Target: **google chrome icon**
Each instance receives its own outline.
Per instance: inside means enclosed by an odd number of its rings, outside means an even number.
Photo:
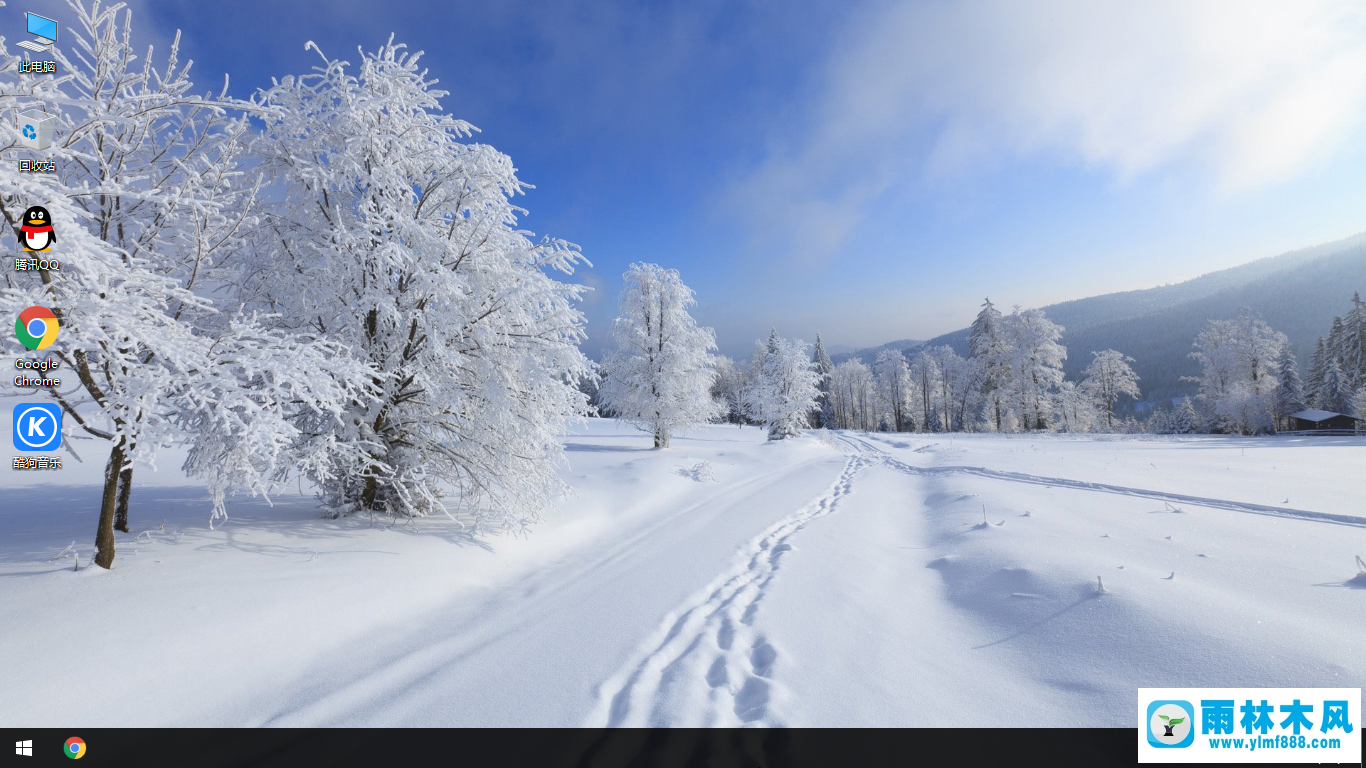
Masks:
[[[71,759],[79,759],[85,755],[87,750],[86,743],[80,737],[71,737],[65,743],[64,754]]]
[[[15,324],[15,333],[21,344],[30,350],[44,350],[56,340],[59,330],[59,323],[52,310],[39,306],[32,306],[20,312]]]

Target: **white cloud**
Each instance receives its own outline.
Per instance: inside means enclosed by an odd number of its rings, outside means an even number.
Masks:
[[[1085,0],[987,0],[966,3],[902,2],[879,5],[858,17],[845,32],[814,92],[801,136],[785,135],[788,146],[772,150],[758,168],[731,187],[727,204],[746,209],[763,231],[785,233],[798,256],[828,256],[858,223],[868,203],[909,177],[969,172],[978,165],[1031,156],[1108,171],[1123,180],[1164,169],[1192,172],[1219,194],[1236,194],[1281,182],[1332,155],[1360,124],[1366,102],[1366,6],[1355,2],[1093,2]]]
[[[581,304],[590,307],[603,304],[613,297],[609,293],[608,287],[604,278],[590,269],[576,271],[577,279],[573,281],[589,289],[583,297]]]

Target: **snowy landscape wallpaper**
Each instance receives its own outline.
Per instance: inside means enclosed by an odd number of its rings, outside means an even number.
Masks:
[[[263,2],[0,2],[0,294],[3,427],[10,451],[0,463],[0,724],[17,727],[290,726],[1133,727],[1139,687],[1360,688],[1366,679],[1366,13],[1361,3],[858,0],[854,2]]]

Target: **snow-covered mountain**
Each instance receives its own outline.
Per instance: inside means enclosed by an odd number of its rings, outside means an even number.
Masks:
[[[855,349],[844,348],[837,352],[834,345],[828,347],[833,361],[837,364],[849,359],[858,358],[869,364],[873,363],[879,353],[885,350],[891,350],[898,349],[904,352],[918,347],[927,342],[917,339],[899,339],[874,347]]]
[[[1270,257],[1175,284],[1073,300],[1043,307],[1049,319],[1065,327],[1062,343],[1069,349],[1065,370],[1069,379],[1076,379],[1092,358],[1091,352],[1112,348],[1134,357],[1146,402],[1157,402],[1194,393],[1197,387],[1181,378],[1198,374],[1198,365],[1189,356],[1193,340],[1208,320],[1230,318],[1246,306],[1277,330],[1286,334],[1304,366],[1317,337],[1328,332],[1332,318],[1348,310],[1353,291],[1366,291],[1366,232],[1351,237]],[[871,364],[880,350],[894,348],[909,352],[921,346],[948,345],[966,356],[968,332],[966,328],[919,343],[902,340],[836,357],[837,361],[855,356]],[[1003,306],[1011,303],[1008,297],[991,297]]]
[[[855,345],[843,344],[832,344],[826,343],[826,348],[828,353],[836,356],[843,355],[847,356],[852,353],[858,352],[861,348]]]

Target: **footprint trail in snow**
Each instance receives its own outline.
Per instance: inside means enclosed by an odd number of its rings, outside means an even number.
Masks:
[[[792,550],[791,538],[813,520],[829,515],[852,490],[854,478],[866,467],[878,465],[912,476],[971,475],[1004,482],[1047,486],[1138,497],[1313,522],[1366,528],[1366,520],[1353,516],[1283,508],[1137,488],[965,466],[914,466],[899,460],[864,438],[835,434],[823,438],[831,447],[849,452],[845,467],[832,486],[823,495],[783,518],[742,548],[733,565],[665,618],[659,630],[624,667],[598,687],[596,703],[586,725],[597,727],[783,725],[772,704],[780,693],[780,648],[755,627],[755,616],[785,552]]]
[[[751,724],[781,725],[770,709],[778,684],[779,650],[753,626],[760,603],[785,554],[793,548],[789,539],[809,523],[835,511],[841,499],[851,493],[854,477],[873,462],[861,453],[850,456],[842,472],[828,491],[796,512],[786,516],[742,548],[733,566],[665,618],[660,630],[639,655],[599,687],[597,704],[587,723],[591,726],[719,726]]]

